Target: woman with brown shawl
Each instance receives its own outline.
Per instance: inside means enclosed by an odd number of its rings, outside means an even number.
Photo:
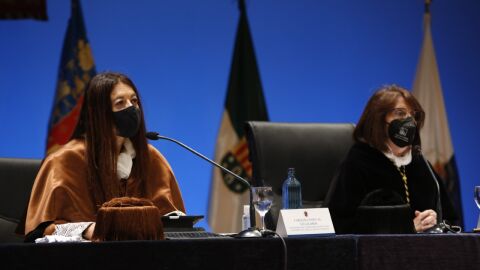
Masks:
[[[69,142],[50,155],[44,160],[33,186],[26,218],[25,227],[26,241],[32,241],[37,238],[52,234],[60,235],[80,232],[85,239],[91,239],[94,229],[97,212],[102,204],[114,198],[126,196],[146,198],[152,201],[162,215],[172,211],[185,212],[183,200],[176,180],[169,164],[159,151],[147,143],[145,135],[146,131],[142,106],[138,92],[132,81],[124,75],[108,72],[96,75],[90,82],[87,88],[81,116],[75,134]]]

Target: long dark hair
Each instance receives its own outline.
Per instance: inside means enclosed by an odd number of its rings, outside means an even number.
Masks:
[[[419,102],[416,99],[408,90],[396,85],[386,85],[375,92],[368,102],[353,133],[354,140],[358,142],[365,142],[383,152],[387,151],[386,143],[388,139],[386,116],[395,106],[398,98],[403,97],[406,103],[413,110],[417,112],[415,119],[417,126],[417,134],[413,145],[420,145],[421,143],[419,133],[420,130],[423,126],[425,117],[425,113]]]
[[[129,78],[123,74],[111,72],[105,72],[97,75],[90,81],[87,88],[80,118],[72,138],[83,139],[86,145],[86,151],[85,155],[87,164],[87,174],[90,186],[97,208],[103,203],[121,195],[121,187],[120,182],[116,175],[117,154],[116,145],[116,136],[114,130],[114,124],[111,97],[110,96],[114,88],[118,83],[122,83],[132,88],[138,97],[138,103],[140,110],[141,118],[141,122],[139,130],[135,136],[130,139],[136,151],[136,156],[130,176],[141,182],[140,186],[143,197],[145,194],[145,184],[149,158],[147,141],[145,135],[146,131],[142,106],[137,88]]]

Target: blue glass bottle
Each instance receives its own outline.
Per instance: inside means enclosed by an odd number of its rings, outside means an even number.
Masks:
[[[302,208],[301,184],[295,177],[295,168],[288,168],[288,178],[284,181],[282,191],[283,209],[295,209]]]

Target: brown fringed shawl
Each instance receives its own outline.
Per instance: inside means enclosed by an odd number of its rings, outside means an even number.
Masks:
[[[141,198],[124,197],[115,198],[103,204],[98,212],[93,237],[93,241],[111,241],[134,240],[159,240],[164,239],[163,228],[161,220],[161,215],[159,209],[149,200]]]
[[[31,195],[25,225],[25,234],[33,230],[41,223],[51,221],[58,223],[72,222],[95,221],[97,210],[100,206],[95,204],[91,188],[88,183],[85,156],[85,143],[80,140],[73,140],[68,143],[45,159],[36,178]],[[141,196],[141,188],[137,181],[131,177],[127,182],[126,196],[139,197],[144,197],[152,201],[158,208],[162,215],[175,210],[185,211],[184,205],[180,191],[170,166],[164,157],[153,146],[149,145],[149,168],[145,185],[145,196]]]

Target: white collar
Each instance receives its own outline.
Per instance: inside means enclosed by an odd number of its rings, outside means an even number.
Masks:
[[[410,148],[408,151],[404,156],[399,157],[393,154],[389,147],[389,151],[383,152],[384,155],[393,162],[396,167],[405,166],[411,163],[412,159],[412,151]]]
[[[123,149],[121,153],[119,155],[117,161],[117,175],[119,179],[128,179],[130,175],[133,164],[133,159],[135,158],[136,154],[135,150],[132,143],[130,139],[126,138],[123,145],[122,149]]]

